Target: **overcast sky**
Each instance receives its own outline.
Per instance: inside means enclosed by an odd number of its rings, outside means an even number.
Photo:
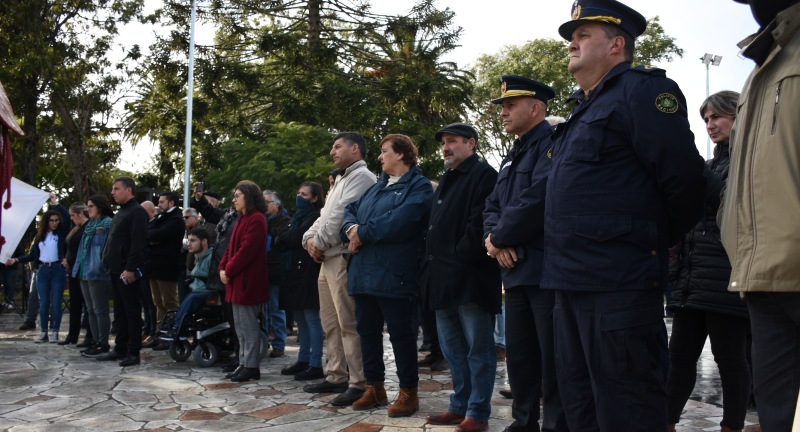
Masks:
[[[750,60],[739,57],[737,43],[758,29],[748,7],[730,0],[677,0],[665,1],[643,0],[627,0],[623,2],[637,10],[647,18],[658,16],[666,34],[676,39],[677,45],[684,50],[684,57],[669,63],[654,65],[666,69],[668,76],[679,84],[687,100],[689,117],[696,144],[701,154],[706,155],[707,137],[698,109],[706,95],[706,67],[699,59],[705,52],[723,56],[720,66],[710,66],[709,88],[712,94],[721,90],[740,91],[754,64]],[[439,9],[449,8],[455,12],[455,24],[463,28],[460,46],[445,59],[455,61],[463,68],[472,65],[481,54],[494,54],[507,45],[520,45],[531,39],[544,38],[560,38],[556,29],[564,22],[570,19],[572,0],[534,1],[499,1],[491,2],[472,0],[437,0]],[[406,14],[414,4],[414,0],[372,0],[373,12],[387,14]],[[135,156],[127,147],[122,157],[129,162],[120,164],[125,168],[143,172],[146,168],[146,158]],[[143,28],[131,26],[122,33],[133,41],[146,44],[143,40]],[[136,154],[148,153],[148,145],[143,142]],[[146,0],[147,7],[155,7],[158,3],[154,0]]]

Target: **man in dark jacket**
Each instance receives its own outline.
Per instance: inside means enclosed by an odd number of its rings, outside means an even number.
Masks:
[[[149,248],[150,274],[148,275],[153,302],[156,306],[157,322],[160,327],[165,314],[169,311],[176,311],[179,305],[177,289],[179,276],[182,264],[180,259],[183,235],[185,228],[182,218],[182,210],[177,207],[178,195],[172,192],[164,192],[159,195],[158,206],[160,212],[147,233]],[[159,350],[168,349],[169,343],[155,340],[144,347]]]
[[[120,366],[132,366],[140,363],[139,353],[142,339],[142,325],[139,281],[147,249],[146,237],[148,218],[147,213],[135,199],[135,181],[128,177],[119,177],[114,180],[111,193],[114,201],[121,206],[112,220],[107,241],[102,255],[104,265],[108,268],[111,278],[115,320],[117,321],[117,331],[114,349],[96,358],[100,361],[107,361],[121,359]]]
[[[554,131],[552,167],[547,184],[545,212],[545,253],[541,287],[556,290],[554,316],[556,367],[560,392],[570,430],[663,431],[668,418],[665,385],[667,353],[666,328],[663,319],[663,296],[667,278],[668,248],[700,218],[705,189],[704,164],[696,148],[687,117],[685,98],[677,84],[660,69],[632,66],[635,39],[645,31],[647,23],[640,13],[614,0],[578,0],[573,4],[571,20],[559,27],[559,34],[569,41],[569,70],[580,88],[570,98],[576,102],[567,121]]]
[[[269,357],[275,358],[283,356],[287,337],[286,314],[279,302],[280,286],[283,275],[284,253],[272,249],[272,243],[282,234],[288,230],[291,218],[287,215],[277,192],[266,189],[263,193],[267,206],[268,237],[267,254],[267,260],[270,290],[270,300],[266,305],[264,325],[273,329],[272,350]]]
[[[434,137],[442,146],[442,153],[448,169],[442,177],[433,199],[427,238],[427,253],[422,279],[422,298],[426,309],[435,310],[438,333],[442,352],[449,363],[452,374],[454,393],[446,412],[428,416],[428,423],[437,425],[458,424],[458,430],[467,432],[487,430],[491,407],[490,403],[496,366],[494,338],[494,315],[500,311],[501,289],[498,265],[485,253],[483,245],[483,212],[486,200],[497,178],[497,172],[475,154],[478,135],[474,128],[461,122],[442,127]]]
[[[501,116],[506,132],[517,137],[511,150],[502,163],[497,183],[487,201],[484,217],[485,245],[489,253],[500,264],[505,293],[506,331],[506,358],[509,384],[513,395],[512,414],[514,421],[505,431],[539,431],[539,397],[544,401],[542,431],[566,431],[567,427],[555,373],[553,319],[554,292],[539,288],[542,274],[545,189],[550,166],[552,128],[545,119],[547,103],[554,95],[553,89],[537,81],[514,75],[506,75],[501,78],[501,97],[491,102],[502,105]]]

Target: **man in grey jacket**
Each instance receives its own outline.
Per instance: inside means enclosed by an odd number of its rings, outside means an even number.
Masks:
[[[365,386],[360,340],[356,328],[354,300],[347,293],[347,272],[348,252],[339,235],[343,220],[345,207],[360,198],[364,192],[376,182],[376,176],[369,171],[364,160],[366,156],[366,145],[362,136],[352,132],[343,132],[335,136],[330,154],[336,167],[344,170],[330,191],[320,216],[303,237],[303,244],[312,258],[321,265],[318,283],[320,302],[320,316],[326,337],[326,347],[328,358],[326,377],[322,382],[305,386],[304,391],[314,393],[330,392],[343,393],[330,402],[335,406],[349,406],[362,396]]]

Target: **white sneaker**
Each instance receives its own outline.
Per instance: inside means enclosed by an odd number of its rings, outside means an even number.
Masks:
[[[51,343],[57,343],[58,341],[58,333],[59,332],[55,331],[51,333],[49,341]]]
[[[39,338],[35,339],[34,343],[47,343],[48,341],[48,337],[46,332],[42,332]]]

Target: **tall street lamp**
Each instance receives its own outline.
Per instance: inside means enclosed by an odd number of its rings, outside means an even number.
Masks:
[[[702,63],[706,65],[706,98],[710,97],[709,88],[709,65],[719,66],[722,59],[722,56],[706,53],[700,59]],[[707,159],[711,158],[710,136],[707,136]]]

